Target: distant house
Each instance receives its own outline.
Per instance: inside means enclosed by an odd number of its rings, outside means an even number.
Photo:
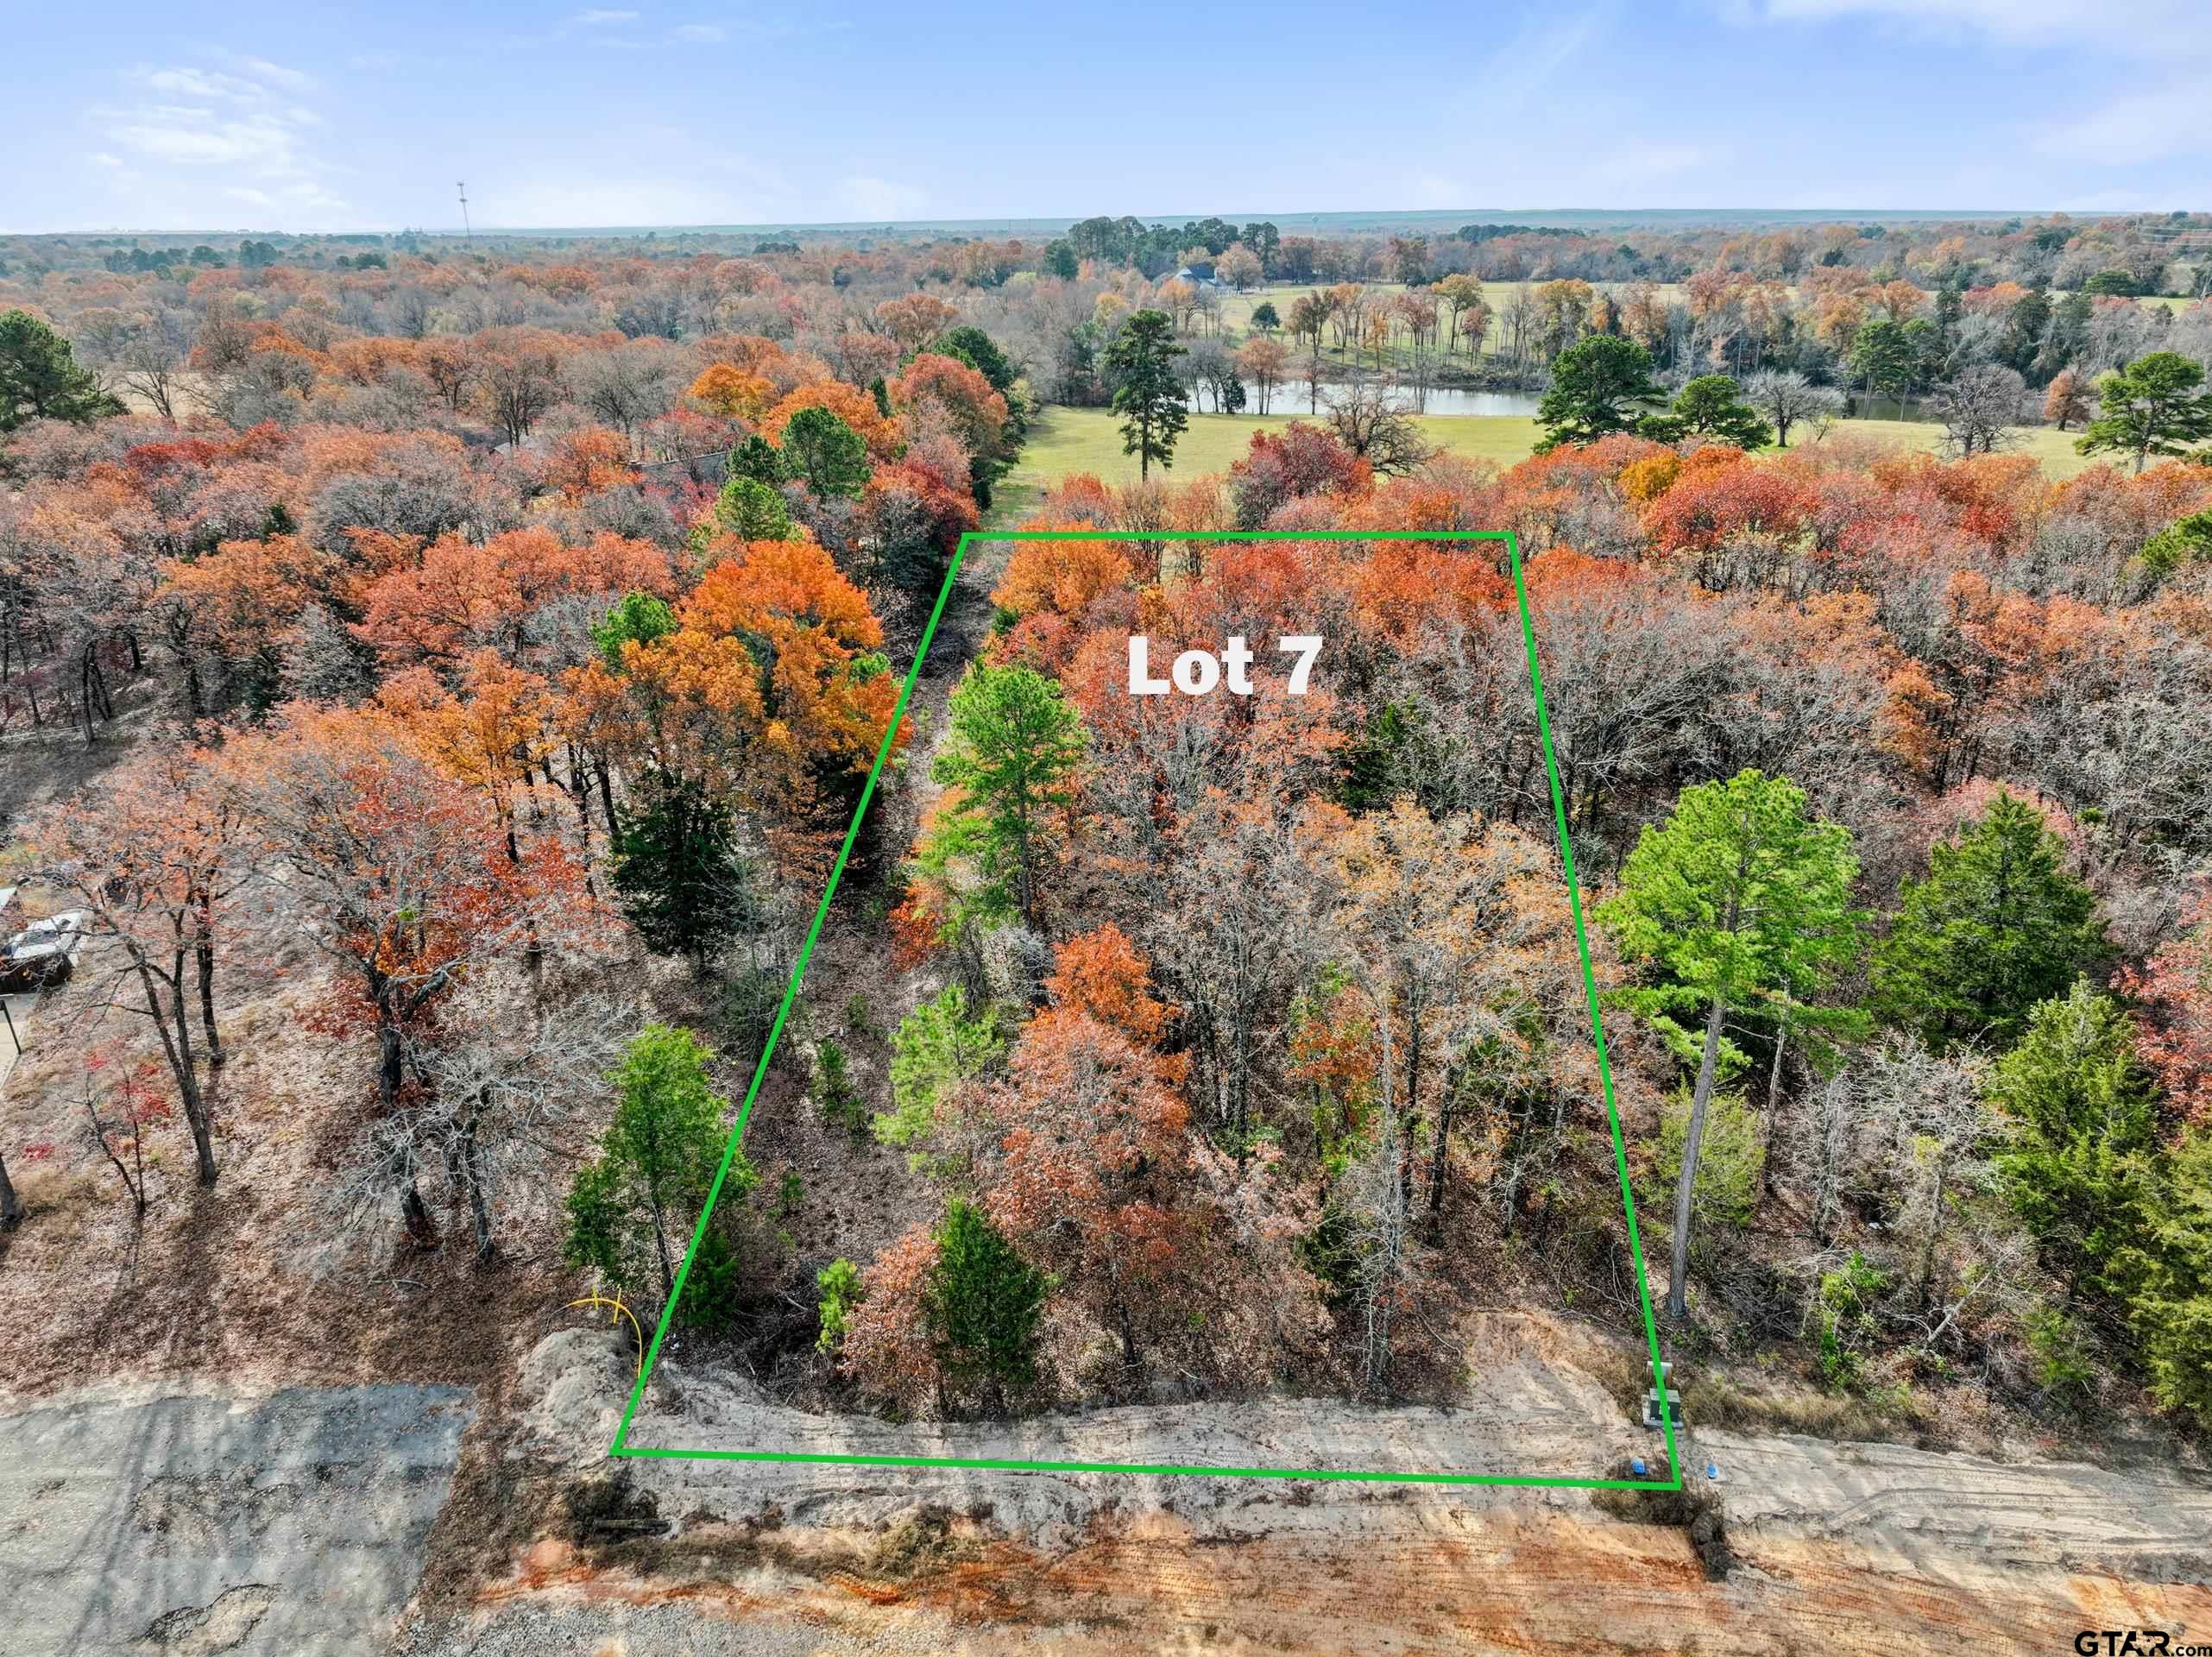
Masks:
[[[1174,280],[1201,287],[1222,287],[1226,286],[1216,275],[1214,265],[1210,261],[1201,261],[1184,266],[1175,274]]]

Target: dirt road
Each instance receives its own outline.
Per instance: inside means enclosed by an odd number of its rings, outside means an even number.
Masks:
[[[1693,1438],[1694,1466],[1719,1465],[1735,1567],[1714,1580],[1680,1525],[1635,1522],[1597,1508],[1589,1492],[650,1461],[630,1464],[630,1499],[669,1524],[667,1537],[608,1550],[541,1540],[464,1617],[416,1630],[406,1650],[421,1654],[860,1653],[1434,1653],[1565,1651],[1891,1654],[1937,1648],[2064,1654],[2083,1628],[2166,1628],[2177,1644],[2212,1641],[2212,1482],[2168,1468],[2138,1471],[1714,1433]],[[1489,1415],[1274,1406],[1110,1411],[997,1432],[859,1427],[778,1408],[728,1385],[674,1372],[636,1429],[637,1443],[693,1447],[942,1447],[961,1453],[1150,1460],[1452,1455],[1586,1471],[1638,1436],[1609,1398],[1578,1371],[1511,1360],[1486,1378],[1497,1401]],[[594,1334],[554,1336],[524,1366],[525,1432],[540,1452],[568,1442],[570,1469],[594,1475],[621,1397],[625,1356]]]
[[[0,1421],[0,1651],[28,1657],[202,1657],[222,1652],[252,1657],[348,1657],[381,1648],[420,1577],[425,1538],[448,1490],[457,1449],[471,1413],[469,1392],[447,1386],[291,1389],[255,1400],[130,1393],[114,1386],[64,1396]]]

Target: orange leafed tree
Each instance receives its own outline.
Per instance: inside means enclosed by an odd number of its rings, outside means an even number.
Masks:
[[[621,690],[635,715],[621,721],[600,709],[601,728],[649,744],[649,752],[627,754],[629,764],[655,763],[726,788],[786,826],[811,822],[829,791],[844,791],[871,768],[896,702],[898,686],[879,652],[884,633],[862,591],[837,570],[829,553],[811,541],[740,541],[727,537],[709,549],[720,558],[677,608],[675,632],[627,652]],[[612,690],[612,676],[587,666],[573,688]]]
[[[775,386],[765,376],[726,362],[715,362],[703,370],[689,387],[688,394],[722,418],[757,423],[776,400]]]
[[[375,1048],[375,1074],[362,1125],[409,1232],[420,1243],[434,1242],[437,1232],[416,1183],[423,1136],[399,1125],[439,1102],[424,1100],[424,1068],[411,1054],[435,1038],[440,1007],[468,975],[501,960],[537,959],[551,948],[586,946],[605,929],[577,866],[557,841],[539,838],[511,856],[502,823],[485,799],[439,766],[406,722],[381,710],[294,708],[275,725],[232,741],[218,760],[219,776],[260,855],[285,873],[287,892],[316,918],[305,935],[337,967],[336,992],[308,1019],[312,1026],[333,1036],[368,1037]]]

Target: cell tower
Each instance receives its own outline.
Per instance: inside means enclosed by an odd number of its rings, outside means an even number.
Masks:
[[[473,237],[469,224],[464,181],[457,182],[457,190],[459,195],[459,200],[464,223],[464,239],[472,243]]]

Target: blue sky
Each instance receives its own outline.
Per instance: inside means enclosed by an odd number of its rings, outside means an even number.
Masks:
[[[478,226],[699,224],[1437,208],[1656,207],[2203,209],[2212,201],[2212,37],[2204,0],[1635,0],[1528,6],[1153,3],[889,4],[870,0],[559,7],[503,0],[356,6],[241,0],[220,7],[120,0],[93,8],[5,0],[10,48],[0,75],[13,152],[0,179],[0,230],[376,229],[457,224],[454,181],[465,179]]]

